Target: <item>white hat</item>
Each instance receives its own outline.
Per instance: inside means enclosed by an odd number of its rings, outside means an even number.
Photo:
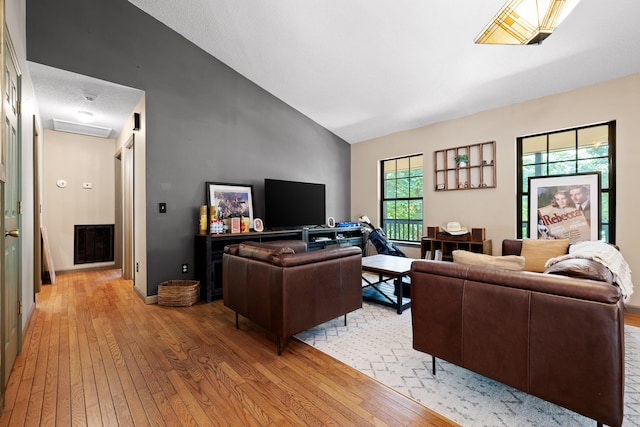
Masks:
[[[448,222],[446,226],[447,227],[442,227],[444,231],[452,235],[461,235],[469,233],[468,229],[465,227],[461,226],[459,222]]]

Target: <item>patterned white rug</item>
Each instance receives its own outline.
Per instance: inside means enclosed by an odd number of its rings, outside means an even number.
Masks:
[[[401,315],[396,314],[395,309],[365,302],[363,308],[348,315],[348,324],[345,328],[342,317],[326,323],[297,335],[300,340],[354,368],[464,426],[595,426],[595,421],[439,359],[435,378],[431,373],[431,356],[412,349],[411,314],[409,309]],[[640,328],[625,326],[626,359],[625,374],[625,405],[624,426],[640,426]]]

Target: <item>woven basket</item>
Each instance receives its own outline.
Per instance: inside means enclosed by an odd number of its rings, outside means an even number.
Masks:
[[[193,280],[172,280],[161,282],[158,287],[158,304],[164,306],[191,306],[199,300],[200,282]]]

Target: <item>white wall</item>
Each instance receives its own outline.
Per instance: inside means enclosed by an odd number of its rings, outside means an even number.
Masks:
[[[114,265],[114,262],[104,263],[74,264],[74,225],[99,224],[114,224],[115,218],[114,209],[114,164],[115,140],[80,135],[49,130],[44,130],[44,184],[42,189],[44,196],[43,216],[56,272],[102,266]],[[56,184],[59,179],[67,182],[66,188],[60,188]],[[83,183],[91,183],[92,189],[83,189]]]
[[[640,210],[640,201],[634,188],[640,181],[640,167],[636,160],[640,155],[640,74],[584,88],[407,131],[352,145],[351,160],[351,210],[352,219],[366,213],[375,224],[380,224],[378,163],[382,159],[416,153],[424,153],[424,226],[441,226],[454,219],[469,227],[486,227],[487,238],[492,239],[494,254],[499,254],[502,239],[516,237],[516,137],[612,120],[617,122],[616,156],[617,190],[616,241],[632,270],[634,279],[640,287],[640,252],[637,248],[640,237],[636,216]],[[433,151],[487,141],[496,141],[497,188],[465,191],[434,192]],[[640,289],[633,295],[628,305],[640,308]],[[411,256],[420,256],[416,251],[410,251]]]

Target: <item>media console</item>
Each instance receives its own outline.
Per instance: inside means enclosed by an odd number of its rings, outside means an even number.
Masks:
[[[225,246],[246,241],[263,242],[278,240],[303,240],[307,245],[307,250],[311,251],[340,246],[356,246],[363,247],[362,227],[319,228],[310,228],[276,231],[240,233],[234,234],[229,233],[214,235],[195,235],[194,266],[195,279],[200,281],[201,300],[208,302],[222,297],[222,257]]]

